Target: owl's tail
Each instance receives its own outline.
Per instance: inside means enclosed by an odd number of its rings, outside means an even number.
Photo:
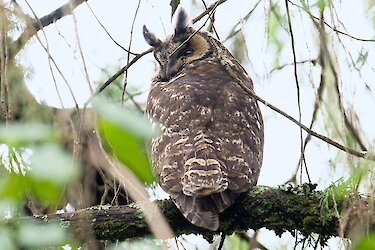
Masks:
[[[182,181],[182,190],[185,195],[190,196],[207,196],[216,193],[222,192],[228,188],[228,181],[227,174],[223,170],[224,166],[223,165],[210,150],[201,150],[198,155],[192,156],[185,161],[185,166],[186,171],[183,176]]]
[[[235,199],[238,195],[228,190],[218,193],[203,197],[192,196],[188,196],[182,193],[176,197],[174,197],[174,201],[177,206],[184,216],[193,224],[197,226],[202,227],[214,231],[218,230],[219,224],[219,214],[232,204],[234,203]]]

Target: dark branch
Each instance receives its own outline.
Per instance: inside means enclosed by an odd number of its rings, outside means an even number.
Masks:
[[[19,9],[18,11],[28,22],[27,26],[23,33],[19,37],[12,45],[12,55],[16,55],[25,45],[29,39],[35,35],[38,31],[60,19],[65,16],[70,15],[75,8],[88,0],[72,0],[53,11],[49,14],[42,17],[38,19],[32,19],[25,14]]]
[[[331,237],[339,235],[339,218],[343,218],[339,214],[348,214],[345,235],[354,223],[375,226],[375,218],[371,206],[362,198],[357,197],[346,201],[335,200],[327,197],[325,192],[311,190],[309,185],[299,186],[300,187],[282,186],[278,188],[271,188],[259,186],[254,188],[238,199],[236,203],[226,210],[220,217],[221,222],[218,233],[222,232],[227,235],[237,231],[252,229],[256,230],[264,227],[274,231],[278,236],[286,231],[293,232],[297,230],[304,235],[315,233],[319,234],[322,240],[326,240]],[[136,203],[130,206],[94,207],[77,211],[73,213],[67,213],[55,215],[49,215],[37,217],[45,222],[59,220],[61,225],[69,225],[70,229],[77,239],[83,240],[92,239],[93,234],[97,239],[111,241],[142,237],[151,234]],[[215,233],[195,226],[189,223],[170,200],[157,201],[158,205],[173,229],[176,236],[183,234],[201,234],[208,239],[212,238]]]

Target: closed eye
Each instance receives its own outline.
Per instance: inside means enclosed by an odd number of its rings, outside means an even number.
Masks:
[[[185,49],[187,50],[183,50],[178,54],[181,56],[188,56],[194,53],[194,51],[190,49]]]

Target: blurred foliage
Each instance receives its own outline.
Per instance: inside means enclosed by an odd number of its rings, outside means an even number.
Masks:
[[[366,3],[366,8],[365,10],[369,16],[369,17],[371,20],[374,28],[375,26],[375,0],[367,0]]]
[[[42,124],[30,123],[13,123],[10,125],[0,124],[0,142],[7,144],[9,146],[18,148],[22,146],[26,147],[38,144],[42,144],[48,142],[54,142],[58,138],[57,131],[50,126]]]
[[[20,225],[16,236],[20,241],[20,245],[25,247],[32,248],[39,248],[47,246],[60,246],[68,243],[68,234],[66,230],[62,229],[62,227],[58,224],[51,223],[47,224],[40,224],[25,222]]]
[[[375,232],[373,232],[366,236],[357,243],[354,248],[356,250],[371,250],[375,249]]]
[[[222,249],[227,250],[233,249],[240,250],[245,250],[249,249],[249,243],[247,240],[243,239],[242,239],[236,234],[225,238],[224,248]]]
[[[59,203],[64,195],[64,188],[78,177],[79,172],[79,168],[70,155],[57,142],[57,133],[52,127],[40,124],[26,123],[11,123],[7,125],[0,125],[1,160],[0,183],[0,231],[2,232],[0,238],[0,246],[7,246],[7,249],[17,249],[21,247],[28,248],[36,248],[46,246],[60,246],[68,242],[68,233],[58,225],[53,224],[49,225],[40,225],[35,222],[24,222],[14,223],[10,220],[24,215],[23,205],[27,202],[28,197],[32,196],[42,205],[48,207],[62,206]],[[17,170],[22,168],[23,171]]]
[[[247,58],[248,53],[247,51],[247,47],[245,37],[243,33],[242,29],[238,31],[231,40],[232,40],[231,47],[231,51],[233,55],[240,63],[244,63]]]
[[[359,191],[359,186],[361,183],[367,176],[374,167],[374,163],[368,161],[362,160],[360,164],[353,168],[349,177],[345,180],[341,178],[330,186],[324,190],[324,195],[321,202],[321,214],[323,219],[325,218],[329,219],[330,217],[335,215],[339,216],[338,213],[332,214],[332,211],[338,211],[342,209],[336,205],[345,199],[350,200],[358,195]]]
[[[312,11],[316,8],[319,12],[320,13],[324,11],[326,7],[331,8],[333,7],[333,3],[332,0],[322,0],[310,1],[302,0],[301,3],[303,8],[307,13],[312,14]]]
[[[125,108],[119,105],[113,104],[107,101],[101,99],[95,100],[94,107],[98,116],[97,123],[101,138],[101,140],[108,152],[109,152],[137,175],[140,180],[150,185],[155,179],[153,173],[152,168],[147,156],[145,142],[158,134],[157,129],[151,127],[150,122],[139,112]]]
[[[358,52],[358,56],[356,62],[355,61],[355,66],[359,71],[367,62],[367,60],[369,55],[369,51],[362,48],[362,50]]]
[[[277,4],[272,1],[270,1],[270,5],[271,4],[268,16],[268,21],[267,25],[268,29],[268,40],[269,44],[275,49],[274,55],[274,59],[275,58],[273,63],[275,68],[280,66],[279,58],[284,46],[284,42],[283,44],[281,37],[280,39],[280,33],[283,27],[286,27],[287,20],[285,15],[281,14],[280,8]]]
[[[108,99],[109,102],[119,103],[122,99],[123,87],[124,79],[124,75],[121,75],[111,83],[111,87],[109,87],[105,89],[101,93],[101,95]],[[126,88],[125,99],[125,104],[131,106],[135,106],[135,104],[133,98],[144,93],[138,89],[140,88],[135,87],[130,84],[128,84]],[[115,72],[116,72],[121,69],[119,67],[107,66],[106,70],[102,68],[103,74],[102,78],[97,82],[105,82],[111,75],[108,70]]]

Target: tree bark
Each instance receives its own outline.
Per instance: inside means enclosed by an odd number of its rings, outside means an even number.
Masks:
[[[305,184],[299,187],[283,186],[276,188],[260,186],[255,187],[239,198],[235,204],[230,207],[220,215],[220,226],[218,232],[213,232],[194,226],[186,220],[175,206],[171,200],[160,200],[156,202],[173,229],[176,236],[183,234],[201,234],[208,240],[220,232],[229,235],[236,231],[265,228],[273,230],[278,236],[287,231],[292,232],[298,231],[305,236],[315,233],[320,235],[319,240],[323,243],[332,236],[349,237],[355,227],[357,236],[359,228],[364,232],[375,225],[375,219],[373,207],[365,198],[357,196],[339,200],[335,200],[327,191],[315,191],[311,185]],[[61,225],[68,226],[74,236],[78,240],[83,241],[95,238],[99,240],[107,240],[114,241],[149,236],[150,234],[142,213],[136,203],[128,206],[112,206],[92,207],[71,213],[56,214],[52,215],[36,216],[37,220],[43,220],[44,222],[59,221]]]

